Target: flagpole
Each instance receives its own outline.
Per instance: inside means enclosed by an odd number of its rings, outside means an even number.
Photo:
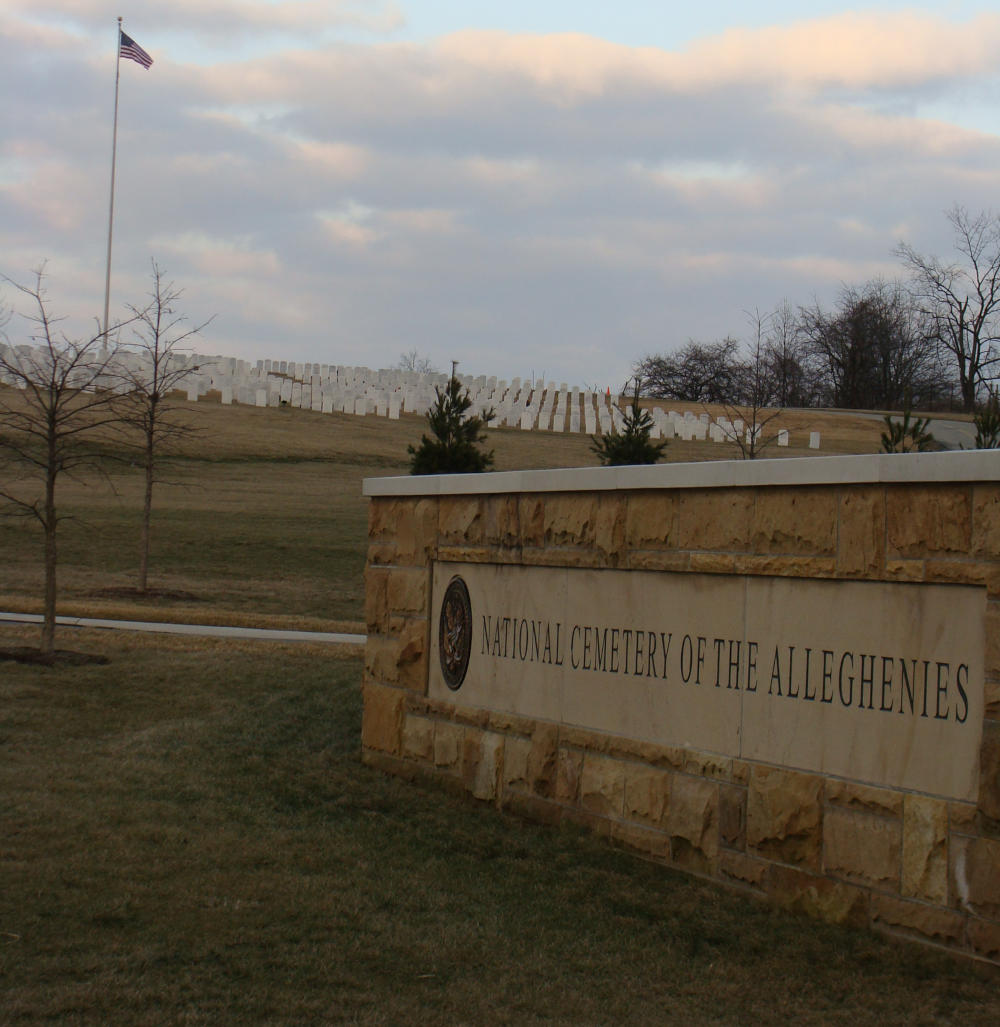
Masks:
[[[122,24],[122,18],[120,15],[117,21],[115,94],[114,109],[112,155],[111,166],[106,274],[104,308],[103,333],[105,344],[107,340],[109,318],[109,307],[112,249],[112,240],[114,205],[118,107]]]

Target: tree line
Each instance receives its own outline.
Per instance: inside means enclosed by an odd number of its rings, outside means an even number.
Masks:
[[[950,260],[923,254],[903,242],[895,250],[906,274],[899,280],[874,279],[861,285],[844,285],[833,310],[816,303],[795,309],[787,301],[771,312],[752,312],[749,343],[730,337],[712,342],[689,341],[674,354],[646,356],[633,366],[644,395],[680,401],[754,407],[832,407],[856,409],[959,409],[971,413],[992,395],[1000,369],[1000,216],[988,211],[974,214],[957,205],[946,213],[954,233],[954,252]]]

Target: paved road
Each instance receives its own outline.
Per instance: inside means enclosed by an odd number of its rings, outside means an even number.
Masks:
[[[937,441],[948,450],[973,449],[977,430],[972,422],[932,417],[928,429]],[[873,420],[884,421],[884,414],[864,411],[827,410],[822,413],[866,418]],[[893,415],[895,419],[901,419],[901,415]]]
[[[971,422],[940,419],[932,419],[928,427],[936,440],[949,449],[970,449],[974,448],[976,433],[975,425]]]
[[[289,630],[131,621],[57,616],[56,620],[57,626],[88,628],[120,629],[133,631],[177,634],[193,636],[224,637],[255,640],[363,645],[368,637],[362,634],[299,631]],[[42,615],[19,613],[0,613],[0,622],[41,624]]]

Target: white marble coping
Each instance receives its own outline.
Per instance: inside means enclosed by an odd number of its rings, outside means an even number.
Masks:
[[[601,491],[659,489],[876,484],[893,483],[940,483],[1000,482],[1000,449],[917,454],[882,454],[678,463],[620,467],[591,467],[462,474],[368,478],[363,481],[363,494],[370,497]]]

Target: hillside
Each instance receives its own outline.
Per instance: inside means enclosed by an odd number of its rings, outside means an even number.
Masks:
[[[427,424],[421,416],[405,415],[399,420],[321,413],[287,407],[222,406],[211,393],[196,403],[179,401],[198,431],[171,460],[155,493],[151,566],[152,595],[134,595],[142,479],[131,453],[117,447],[107,481],[61,482],[60,507],[70,517],[60,528],[60,613],[200,622],[357,629],[363,615],[363,573],[366,547],[367,502],[361,495],[363,478],[408,473],[407,445],[418,441]],[[588,435],[495,428],[488,433],[499,470],[591,465],[594,461]],[[0,593],[0,609],[37,611],[41,589],[41,535],[31,520],[4,517],[0,521],[0,546],[5,564]],[[880,422],[812,412],[782,414],[779,425],[791,431],[792,447],[767,451],[783,457],[817,454],[803,447],[810,430],[822,432],[822,454],[877,451]],[[735,449],[723,443],[672,440],[666,452],[669,462],[732,458]]]

